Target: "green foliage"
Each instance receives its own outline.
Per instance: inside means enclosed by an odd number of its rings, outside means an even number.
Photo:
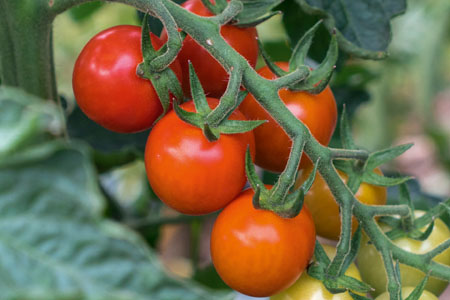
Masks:
[[[406,8],[406,0],[373,1],[369,0],[359,1],[338,1],[328,0],[324,1],[314,0],[296,0],[304,12],[310,15],[318,16],[325,19],[328,30],[335,28],[341,33],[339,41],[342,50],[356,56],[375,59],[385,57],[385,52],[391,39],[391,32],[390,19],[404,12]]]
[[[87,148],[81,144],[56,139],[48,140],[46,130],[49,120],[57,119],[58,111],[41,109],[45,102],[13,89],[1,88],[0,93],[0,104],[2,108],[0,131],[12,130],[19,136],[31,131],[35,137],[33,146],[5,141],[3,149],[15,149],[13,156],[0,157],[0,285],[2,299],[185,299],[223,299],[228,293],[211,293],[192,284],[176,280],[167,276],[146,244],[133,232],[119,224],[103,219],[101,215],[106,201],[99,190],[97,175],[93,168]],[[18,122],[7,122],[6,114],[13,117]]]

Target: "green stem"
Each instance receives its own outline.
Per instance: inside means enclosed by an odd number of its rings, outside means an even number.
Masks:
[[[229,22],[242,11],[243,7],[243,6],[242,2],[234,0],[232,0],[222,12],[216,16],[211,19],[214,19],[219,25],[223,25],[228,23]]]
[[[52,38],[52,28],[53,16],[48,9],[48,1],[34,1],[20,0],[14,1],[4,0],[0,0],[0,58],[1,72],[0,76],[3,82],[7,85],[19,87],[32,94],[48,100],[58,101],[53,61]]]
[[[365,161],[368,159],[369,155],[368,151],[364,150],[343,149],[340,149],[330,148],[333,160],[334,159],[356,159],[358,160]]]
[[[242,79],[242,71],[240,67],[232,70],[226,90],[222,97],[221,97],[219,105],[207,116],[207,123],[214,127],[220,125],[220,123],[226,119],[231,112],[235,110],[238,104],[238,97],[241,83]]]
[[[299,136],[294,139],[290,155],[288,161],[287,166],[280,176],[280,178],[271,191],[271,195],[270,199],[276,200],[281,199],[285,199],[290,189],[295,183],[296,175],[302,154],[303,149],[305,142],[303,138]],[[280,204],[279,202],[275,204]]]

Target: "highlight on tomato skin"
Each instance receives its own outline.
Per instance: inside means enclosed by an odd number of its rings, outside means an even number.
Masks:
[[[189,61],[193,65],[205,92],[207,96],[220,98],[226,89],[228,82],[229,75],[216,59],[212,56],[200,45],[188,35],[184,40],[183,44],[178,56],[182,70],[183,78],[183,82],[182,86],[186,97],[190,98],[189,65]],[[229,45],[246,59],[253,69],[256,65],[259,49],[257,40],[258,38],[257,31],[255,27],[242,28],[231,25],[223,25],[220,29],[220,34]],[[182,7],[198,15],[207,17],[213,15],[203,4],[201,0],[188,0],[182,4]],[[164,29],[161,36],[162,41],[167,41],[167,33]]]
[[[212,142],[208,141],[201,129],[187,123],[178,118],[174,110],[165,115],[153,128],[148,138],[145,151],[145,163],[147,176],[154,192],[165,204],[183,214],[196,215],[208,214],[221,209],[234,199],[243,188],[247,180],[245,172],[245,156],[248,145],[253,158],[254,156],[254,137],[252,131],[238,134],[221,134],[219,140]],[[192,112],[196,109],[192,100],[181,105],[182,109]],[[231,114],[230,119],[239,120],[245,120],[244,115],[237,110]],[[207,100],[211,108],[217,107],[219,99],[209,98]]]
[[[328,87],[320,93],[316,95],[303,91],[291,91],[286,88],[279,90],[279,96],[291,113],[305,125],[309,129],[311,133],[321,144],[326,146],[330,141],[336,126],[337,118],[337,108],[335,99],[331,89]],[[292,143],[290,139],[284,131],[257,101],[252,94],[248,94],[238,109],[250,120],[269,120],[254,130],[256,145],[256,151],[255,164],[267,170],[278,173],[283,171],[288,160]],[[266,65],[257,71],[259,75],[267,79],[276,79],[277,77]],[[306,155],[303,154],[299,168],[304,169],[312,166],[312,163]],[[287,62],[277,62],[276,64],[281,68],[288,71],[289,67]]]
[[[210,246],[212,261],[218,273],[225,283],[237,291],[250,296],[259,297],[267,297],[275,294],[285,289],[295,282],[304,271],[313,255],[316,235],[312,217],[307,207],[304,205],[299,215],[293,218],[282,218],[271,211],[254,208],[252,202],[254,190],[248,189],[241,193],[229,204],[220,213],[213,227]]]
[[[94,36],[84,47],[78,57],[74,67],[72,84],[75,97],[80,109],[91,119],[102,126],[112,131],[123,133],[132,133],[142,131],[151,127],[156,119],[164,112],[158,96],[150,81],[139,77],[136,73],[137,66],[143,61],[141,46],[141,27],[130,25],[119,25],[105,30]],[[181,68],[177,59],[170,66],[180,81],[182,81]],[[150,34],[151,41],[156,50],[164,44],[156,35]]]

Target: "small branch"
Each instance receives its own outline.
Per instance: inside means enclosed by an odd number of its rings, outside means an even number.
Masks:
[[[238,66],[232,69],[226,91],[221,98],[218,106],[207,116],[207,120],[208,124],[214,127],[219,125],[223,120],[227,118],[232,111],[237,107],[238,103],[237,99],[238,97],[242,79],[242,69]]]
[[[424,254],[425,259],[431,261],[434,257],[438,255],[450,247],[450,239],[448,239],[430,251]]]
[[[363,161],[367,160],[369,156],[369,152],[365,150],[361,150],[343,149],[330,148],[332,156],[332,159],[355,159]]]
[[[285,170],[281,174],[277,182],[271,191],[271,200],[281,204],[279,200],[284,200],[290,189],[294,184],[296,175],[302,154],[303,148],[306,141],[301,137],[296,137],[293,141],[293,145],[290,154]]]
[[[376,216],[389,215],[409,216],[411,212],[410,209],[407,205],[372,205],[368,205],[361,203],[359,204],[365,207],[363,208],[366,209],[371,216],[372,218]]]
[[[216,22],[220,25],[224,25],[228,23],[242,11],[243,7],[243,5],[241,1],[232,0],[222,12],[214,17],[210,18]]]
[[[299,82],[303,80],[309,76],[310,72],[309,68],[305,66],[298,68],[294,71],[288,74],[278,78],[274,80],[273,81],[277,89],[280,89]]]
[[[336,254],[332,261],[327,269],[327,273],[332,277],[336,277],[342,274],[344,263],[348,255],[350,255],[351,249],[352,225],[352,211],[353,207],[352,202],[344,202],[340,209],[341,219],[341,235],[337,247]]]

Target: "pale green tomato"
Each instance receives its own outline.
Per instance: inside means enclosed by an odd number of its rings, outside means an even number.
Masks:
[[[386,291],[387,284],[386,275],[382,258],[373,245],[367,243],[368,240],[367,236],[363,235],[361,247],[357,257],[357,263],[362,277],[365,282],[372,286],[376,290],[371,294],[375,297]],[[422,254],[431,250],[450,237],[450,231],[442,220],[436,219],[433,231],[425,241],[419,241],[408,238],[401,238],[394,241],[396,245],[403,249],[413,253]],[[401,281],[403,286],[416,286],[426,277],[424,273],[412,267],[400,264]],[[430,277],[425,289],[438,296],[442,293],[448,284],[448,282]],[[450,249],[448,249],[436,257],[434,261],[439,262],[446,265],[450,265]],[[416,211],[416,218],[422,215],[426,212],[420,211]],[[382,225],[383,230],[387,231],[389,227]]]
[[[426,290],[425,289],[419,299],[420,300],[438,300],[438,298],[432,293]],[[405,299],[411,294],[414,289],[414,287],[403,287],[402,290],[402,295],[403,299]],[[383,293],[374,300],[388,300],[390,299],[388,291]]]
[[[270,300],[353,300],[352,296],[348,292],[336,294],[330,293],[325,287],[322,282],[308,275],[307,272],[303,272],[301,276],[292,286],[278,294],[271,297]],[[361,280],[360,274],[354,263],[352,263],[344,274],[360,280]],[[324,245],[323,246],[327,254],[330,258],[334,257],[336,249],[332,246]]]

